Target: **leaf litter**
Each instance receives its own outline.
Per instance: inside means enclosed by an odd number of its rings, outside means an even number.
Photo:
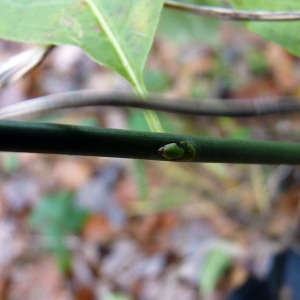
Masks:
[[[201,283],[209,281],[213,299],[225,299],[232,290],[239,287],[253,275],[263,279],[268,273],[268,261],[279,249],[296,245],[297,241],[293,233],[297,228],[299,197],[299,176],[297,167],[290,168],[257,166],[215,165],[193,165],[183,164],[183,171],[153,162],[144,162],[147,183],[151,192],[146,199],[140,199],[131,164],[125,160],[101,158],[65,157],[54,155],[18,154],[14,163],[9,167],[7,153],[0,155],[1,170],[0,183],[0,244],[1,250],[0,295],[10,298],[46,299],[198,299],[202,294]],[[226,40],[221,53],[212,46],[192,45],[181,47],[158,37],[149,58],[147,70],[165,72],[170,78],[160,91],[170,95],[190,96],[245,97],[288,94],[298,96],[299,70],[298,59],[248,33],[227,25],[221,32],[221,37]],[[2,105],[34,95],[38,96],[53,92],[87,88],[95,84],[94,77],[105,80],[105,89],[112,91],[127,91],[128,87],[120,77],[101,67],[93,65],[83,54],[65,46],[59,51],[51,53],[46,62],[40,67],[39,76],[30,76],[1,92],[0,101]],[[162,117],[178,131],[204,135],[225,136],[235,135],[238,128],[249,128],[246,138],[291,139],[297,140],[299,135],[299,122],[296,117],[278,116],[226,122],[222,119],[184,118]],[[61,191],[73,192],[75,208],[85,210],[87,217],[81,228],[71,231],[59,241],[60,247],[58,252],[47,250],[43,242],[45,234],[56,237],[49,227],[47,233],[31,227],[28,220],[43,197]],[[93,109],[74,110],[51,116],[53,122],[81,123],[91,119],[100,126],[114,126],[111,121],[107,124],[107,110],[115,115],[113,123],[123,125],[128,116],[126,111]],[[23,46],[1,42],[0,55],[5,58],[12,52],[19,52]],[[259,65],[260,60],[254,59],[255,67],[248,65],[254,61],[248,57],[250,52],[259,53],[267,64]],[[61,69],[58,62],[62,53],[67,53],[68,63]],[[57,257],[68,260],[67,269],[60,269]],[[71,221],[67,212],[62,218],[61,229]],[[206,266],[208,259],[216,256],[211,268]],[[280,73],[281,69],[291,77],[290,82]],[[207,273],[207,268],[217,270],[215,274]],[[181,179],[181,174],[187,174],[186,180]],[[177,64],[168,60],[171,56]],[[250,180],[254,173],[256,180]]]

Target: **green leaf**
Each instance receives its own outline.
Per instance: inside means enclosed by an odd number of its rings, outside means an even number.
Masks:
[[[131,300],[133,299],[127,296],[122,294],[114,293],[115,294],[110,294],[104,297],[106,298],[103,300]]]
[[[65,238],[70,234],[78,232],[86,219],[87,213],[74,205],[74,194],[67,191],[59,191],[61,192],[52,193],[42,198],[36,205],[31,213],[29,221],[32,228],[41,234],[41,240],[46,250],[53,252],[56,258],[58,267],[62,273],[66,274],[70,270],[71,262],[71,253],[65,246]]]
[[[144,80],[148,91],[152,93],[162,93],[167,90],[168,87],[170,87],[171,79],[169,75],[164,71],[158,71],[148,70],[146,69],[144,73]]]
[[[216,45],[220,39],[218,37],[219,21],[211,18],[207,18],[187,13],[183,11],[179,11],[167,8],[162,11],[162,13],[158,28],[158,33],[162,34],[166,38],[173,41],[181,44],[186,43],[190,43],[196,41],[200,41],[205,44]],[[180,2],[188,4],[203,5],[210,5],[212,6],[220,4],[218,0],[184,0],[178,1],[176,2]]]
[[[1,153],[2,162],[1,167],[2,167],[2,171],[9,173],[12,173],[18,169],[19,165],[19,156],[15,153]]]
[[[299,21],[280,21],[276,22],[274,21],[270,22],[262,21],[253,21],[249,22],[245,22],[247,28],[251,31],[267,39],[280,45],[290,52],[300,57],[300,48]],[[259,10],[278,11],[300,11],[300,0],[232,0],[227,0],[237,9],[257,11]]]
[[[153,39],[164,0],[115,0],[111,1],[95,0],[18,0],[6,1],[0,1],[0,13],[1,17],[0,28],[0,37],[9,40],[31,43],[63,45],[68,44],[79,46],[95,61],[117,72],[127,79],[140,96],[145,96],[146,92],[144,87],[142,74]]]
[[[72,257],[71,252],[67,249],[63,247],[61,247],[55,251],[56,261],[58,269],[64,274],[68,274],[70,272],[71,268]]]
[[[213,249],[207,254],[205,264],[202,271],[200,278],[200,284],[201,292],[205,295],[209,294],[213,292],[218,282],[226,270],[230,265],[231,261],[231,257],[225,250],[221,249]]]
[[[62,237],[65,235],[76,232],[80,230],[87,216],[86,212],[76,207],[73,200],[74,197],[72,193],[65,191],[53,193],[46,196],[40,200],[34,208],[30,216],[30,224],[32,228],[38,231],[47,236],[48,235],[51,241],[55,241],[55,239],[51,239],[56,236],[58,237]]]

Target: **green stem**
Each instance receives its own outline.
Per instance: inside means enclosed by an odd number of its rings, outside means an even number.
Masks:
[[[167,145],[175,143],[186,144],[190,147],[194,148],[195,154],[190,157],[186,156],[186,161],[197,162],[208,162],[274,164],[300,164],[300,144],[296,143],[255,141],[236,140],[232,139],[202,137],[187,135],[135,131],[97,128],[91,127],[41,123],[12,121],[0,121],[0,134],[1,140],[0,151],[46,153],[114,157],[169,161],[158,150]]]
[[[148,110],[143,110],[143,113],[150,130],[153,132],[164,132],[163,126],[162,125],[160,121],[156,112]],[[147,101],[148,95],[148,93],[145,87],[143,86],[139,86],[139,88],[135,88],[135,91],[138,96],[144,101]]]
[[[158,117],[156,113],[152,111],[147,110],[143,110],[144,115],[150,130],[153,132],[164,132],[164,130]]]

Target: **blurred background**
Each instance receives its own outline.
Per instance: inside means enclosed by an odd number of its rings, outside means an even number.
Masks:
[[[297,276],[300,267],[299,246],[299,215],[300,171],[298,167],[218,164],[198,164],[139,161],[109,158],[33,154],[29,153],[0,153],[0,299],[102,299],[106,300],[203,299],[300,299],[300,294]],[[221,22],[177,12],[165,11],[148,60],[144,76],[149,92],[178,97],[190,97],[198,101],[205,98],[234,99],[286,96],[300,96],[300,60],[286,52],[282,48],[244,30],[240,23]],[[130,92],[131,88],[121,77],[90,60],[78,47],[63,46],[53,50],[43,63],[26,77],[0,92],[0,106],[44,95],[84,89],[95,89],[105,93]],[[159,113],[161,120],[167,132],[219,137],[289,141],[300,141],[299,117],[295,114],[239,119],[177,116]],[[139,130],[148,130],[141,111],[131,109],[100,108],[84,108],[57,112],[41,117],[38,121]],[[32,46],[2,41],[0,43],[0,62]]]

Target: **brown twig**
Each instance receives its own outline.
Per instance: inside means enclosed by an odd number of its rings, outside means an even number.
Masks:
[[[213,7],[188,4],[185,4],[173,1],[165,1],[164,4],[165,7],[182,11],[208,17],[225,20],[238,21],[291,21],[300,20],[300,11],[282,11],[278,12],[274,11],[252,11],[236,10],[228,8]]]

